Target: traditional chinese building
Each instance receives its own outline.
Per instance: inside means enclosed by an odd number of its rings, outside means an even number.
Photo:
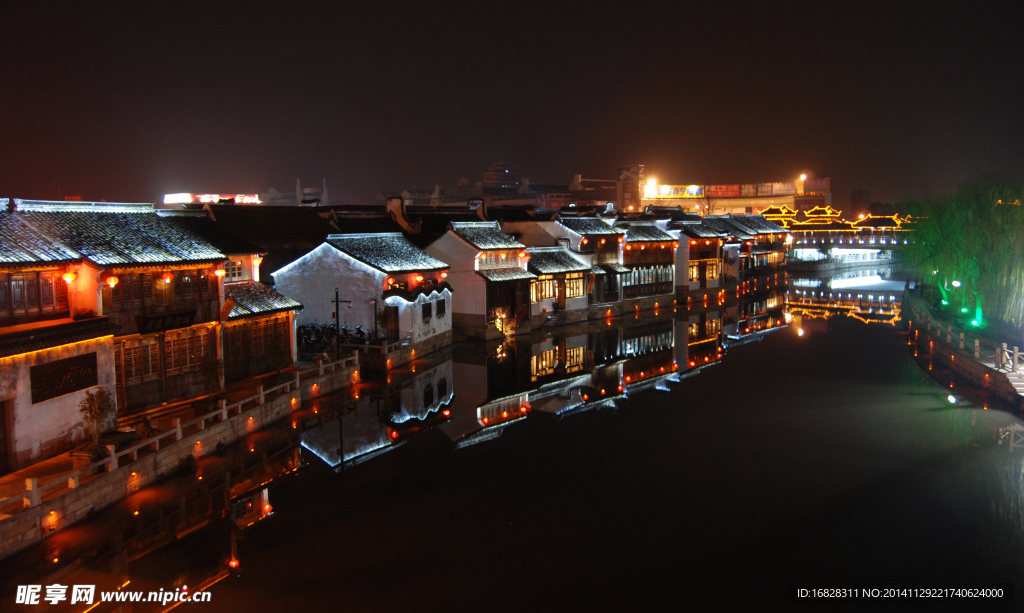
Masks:
[[[586,320],[588,313],[588,303],[587,292],[592,268],[590,264],[581,257],[574,255],[564,244],[553,247],[531,247],[526,249],[528,260],[528,271],[538,276],[530,284],[531,320],[532,326],[566,324]]]
[[[216,360],[216,327],[219,322],[224,255],[202,238],[155,215],[151,204],[65,203],[15,200],[16,215],[41,233],[81,254],[82,260],[69,287],[74,295],[75,315],[101,314],[120,327],[114,342],[115,379],[118,404],[123,413],[205,391],[218,378],[207,376]]]
[[[0,198],[0,474],[15,470],[71,449],[82,441],[85,433],[78,407],[87,392],[101,386],[111,390],[114,382],[114,353],[111,339],[118,328],[107,316],[83,316],[91,303],[76,281],[83,262],[80,253],[52,239],[7,210],[9,200]]]
[[[400,345],[401,356],[393,357],[387,366],[397,366],[418,354],[422,355],[451,343],[453,290],[449,282],[449,265],[417,248],[399,232],[367,234],[331,234],[324,244],[273,273],[276,289],[301,300],[305,308],[298,318],[299,324],[316,323],[325,324],[334,323],[337,306],[338,323],[351,331],[359,325],[367,333]],[[336,296],[346,303],[334,303]]]
[[[447,232],[426,248],[427,253],[451,264],[449,281],[456,290],[453,301],[452,322],[455,328],[471,336],[482,338],[494,338],[531,329],[530,283],[538,276],[527,270],[528,255],[524,245],[502,231],[497,222],[453,222]]]
[[[166,220],[206,240],[228,259],[223,266],[223,299],[218,330],[219,357],[223,362],[223,380],[228,384],[291,366],[297,358],[296,351],[294,316],[303,309],[301,303],[274,290],[260,281],[260,270],[265,254],[263,250],[210,217],[207,211],[158,211]]]
[[[678,243],[674,237],[660,228],[655,222],[637,221],[619,223],[626,231],[623,258],[623,264],[629,271],[620,274],[621,298],[624,310],[648,310],[661,302],[673,300],[676,259],[675,253]]]

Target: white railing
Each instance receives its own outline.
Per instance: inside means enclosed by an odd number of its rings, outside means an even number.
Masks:
[[[127,456],[130,461],[138,460],[139,451],[148,448],[155,452],[159,450],[162,441],[172,437],[174,442],[182,440],[186,431],[194,427],[196,431],[205,430],[208,421],[214,423],[228,420],[229,413],[242,414],[246,404],[252,403],[251,408],[264,404],[268,396],[274,397],[300,390],[303,375],[321,376],[326,373],[358,365],[358,353],[326,364],[319,360],[317,366],[294,371],[294,378],[279,385],[265,390],[261,384],[256,394],[229,404],[223,399],[219,400],[217,409],[184,423],[178,417],[172,418],[172,428],[165,432],[159,433],[120,451],[116,451],[114,445],[106,445],[109,456],[40,486],[37,478],[26,478],[26,492],[0,500],[0,508],[20,500],[25,508],[38,506],[45,492],[67,486],[70,490],[79,487],[81,477],[90,475],[99,468],[111,472],[117,469],[121,458]]]

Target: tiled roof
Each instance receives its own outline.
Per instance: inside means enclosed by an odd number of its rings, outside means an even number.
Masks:
[[[591,269],[591,273],[596,275],[600,275],[607,274],[607,271],[606,271],[598,266],[593,266]]]
[[[99,266],[124,265],[151,265],[209,262],[226,259],[219,250],[196,234],[157,215],[145,205],[98,204],[91,209],[87,203],[44,203],[16,200],[18,216],[43,234],[57,239]]]
[[[786,233],[786,230],[781,226],[770,221],[759,215],[733,215],[733,222],[751,230],[756,233],[761,234],[769,234]]]
[[[277,292],[273,289],[261,283],[249,280],[250,281],[233,282],[224,284],[225,298],[236,302],[229,315],[229,320],[244,318],[253,316],[270,314],[283,311],[298,310],[303,308],[302,304]]]
[[[70,343],[94,339],[114,334],[121,327],[110,322],[108,317],[96,317],[87,319],[32,328],[16,332],[0,335],[0,358],[32,351],[38,351]]]
[[[796,214],[794,210],[785,205],[773,205],[761,211],[761,215],[766,216],[772,215],[773,216],[792,216]]]
[[[903,221],[897,219],[895,215],[893,216],[868,216],[862,219],[859,219],[851,223],[854,227],[865,228],[898,228]]]
[[[662,230],[655,223],[632,222],[626,229],[626,238],[627,242],[662,242],[675,240],[671,235]]]
[[[528,269],[535,274],[560,274],[564,273],[589,271],[592,266],[577,259],[564,248],[565,247],[543,247],[529,248],[525,251],[530,254]]]
[[[615,227],[599,218],[595,217],[580,217],[576,218],[568,217],[563,217],[560,221],[561,224],[570,230],[581,235],[620,235],[624,234],[623,230]]]
[[[60,263],[80,260],[82,255],[44,236],[23,222],[16,215],[0,210],[0,264],[13,265],[28,265],[46,263]]]
[[[488,281],[497,282],[536,279],[536,275],[520,268],[490,268],[476,271]]]
[[[849,231],[854,229],[851,223],[830,217],[820,217],[802,222],[793,222],[791,229],[795,231]]]
[[[684,234],[693,238],[720,238],[727,235],[710,227],[700,223],[684,223],[676,226]]]
[[[448,264],[425,253],[408,241],[402,233],[359,234],[332,234],[327,237],[327,242],[334,247],[352,257],[376,269],[389,273],[437,270],[448,268]]]
[[[615,262],[605,263],[600,264],[600,267],[611,273],[619,274],[622,273],[627,273],[631,272],[631,269],[623,265],[619,264]]]
[[[452,222],[452,231],[478,249],[522,249],[523,245],[510,236],[502,232],[497,222]]]
[[[746,230],[734,224],[730,223],[730,219],[726,217],[715,217],[709,216],[702,219],[702,224],[724,235],[732,236],[740,240],[746,240],[754,238]]]
[[[225,255],[248,255],[263,253],[260,248],[231,230],[216,223],[204,212],[195,211],[181,212],[174,210],[160,210],[156,213],[171,223],[179,226],[201,237],[212,245]]]

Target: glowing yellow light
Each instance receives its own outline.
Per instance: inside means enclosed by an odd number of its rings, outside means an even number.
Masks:
[[[69,284],[73,282],[77,277],[76,273],[72,272],[68,272],[61,276],[65,282]]]

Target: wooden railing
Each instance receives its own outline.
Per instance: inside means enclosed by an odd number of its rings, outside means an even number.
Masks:
[[[294,378],[279,385],[266,389],[261,384],[256,394],[229,404],[223,399],[218,402],[218,408],[183,424],[180,418],[172,418],[172,428],[117,452],[114,445],[107,445],[108,456],[43,485],[39,485],[37,478],[26,478],[26,492],[0,500],[0,508],[20,500],[25,508],[38,506],[45,492],[67,486],[70,490],[79,487],[81,477],[90,475],[98,469],[110,472],[115,471],[126,456],[129,461],[137,461],[140,451],[158,451],[162,443],[180,441],[188,434],[203,430],[210,424],[227,420],[230,414],[240,414],[245,410],[263,405],[266,401],[301,389],[301,381],[358,364],[358,358],[356,354],[328,363],[318,362],[317,366],[294,371]]]
[[[924,328],[930,333],[941,339],[945,336],[946,345],[957,346],[960,350],[972,355],[976,359],[980,361],[991,359],[995,370],[1011,373],[1023,372],[1024,352],[1016,346],[1009,348],[1006,343],[994,344],[988,339],[971,333],[969,329],[956,330],[953,326],[948,324],[944,326],[942,321],[933,319],[931,314],[921,310],[913,302],[909,302],[910,309],[909,313],[912,327]]]

